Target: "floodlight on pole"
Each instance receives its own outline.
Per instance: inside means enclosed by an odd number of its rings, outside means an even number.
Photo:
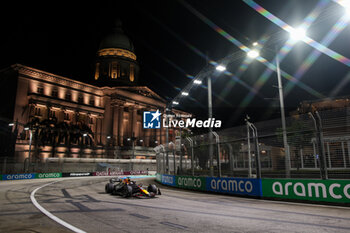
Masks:
[[[346,18],[350,20],[350,0],[339,0],[338,3],[342,6],[343,6],[345,10],[345,14]]]
[[[304,28],[300,27],[299,28],[295,28],[290,30],[289,32],[290,34],[290,38],[295,41],[299,41],[304,39],[306,36],[306,30]]]
[[[188,92],[182,92],[181,95],[186,96],[190,95],[189,94]]]
[[[174,105],[178,105],[180,103],[176,101],[173,101],[172,104]]]
[[[226,67],[222,65],[218,65],[217,67],[216,65],[216,70],[221,72],[226,70]]]
[[[255,42],[251,45],[256,46],[260,45],[259,44],[258,42]]]
[[[12,127],[13,125],[14,127],[14,123],[9,123],[8,126]]]
[[[260,54],[257,50],[253,49],[251,50],[247,53],[247,56],[254,59],[260,56]]]
[[[193,83],[198,85],[202,84],[202,81],[197,79],[196,80],[195,79]]]

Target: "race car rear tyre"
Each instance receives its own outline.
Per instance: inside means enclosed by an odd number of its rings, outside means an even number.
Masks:
[[[109,183],[107,183],[105,187],[106,194],[107,193],[112,193],[113,189],[113,184]]]
[[[157,194],[157,189],[156,185],[152,184],[149,184],[148,189],[147,187],[147,191],[151,193],[151,192]]]

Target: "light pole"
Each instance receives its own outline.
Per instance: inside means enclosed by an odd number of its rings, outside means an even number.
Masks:
[[[29,148],[28,161],[29,167],[31,163],[31,153],[32,137],[32,129],[29,127],[25,127],[24,130],[29,131]]]
[[[212,177],[214,176],[213,159],[213,147],[212,143],[213,139],[212,128],[210,124],[209,129],[209,164],[210,176]],[[208,87],[208,118],[211,119],[212,117],[212,92],[211,77],[212,76],[208,75],[207,83]]]
[[[279,96],[280,105],[281,117],[282,125],[283,143],[285,151],[285,160],[286,178],[290,178],[290,156],[288,143],[287,138],[286,125],[285,114],[284,99],[282,82],[281,78],[280,69],[279,56],[277,51],[276,53],[276,70],[278,82],[278,86]],[[247,53],[248,57],[255,59],[256,58],[260,56],[259,52],[257,50],[253,49]]]
[[[281,118],[282,124],[283,142],[285,150],[285,164],[286,174],[286,178],[290,178],[290,156],[289,147],[287,139],[286,125],[285,114],[284,99],[282,83],[280,72],[279,56],[277,51],[276,56],[276,66],[278,82],[279,98],[280,102]]]
[[[282,125],[283,143],[285,151],[285,162],[286,178],[290,178],[290,154],[289,147],[287,139],[286,122],[285,115],[284,98],[282,82],[281,77],[280,67],[279,54],[277,50],[277,48],[274,52],[276,55],[276,70],[278,82],[279,98],[280,103],[281,119]],[[290,31],[290,40],[291,40],[295,43],[301,40],[306,37],[306,32],[304,28],[300,27]],[[248,51],[247,55],[252,58],[254,59],[260,56],[259,52],[255,49],[252,49]],[[253,45],[254,47],[258,45],[257,41]]]
[[[213,130],[211,125],[209,125],[209,160],[210,172],[210,176],[214,176],[213,159]],[[207,79],[208,91],[208,118],[211,119],[212,117],[212,92],[211,75],[209,74]],[[215,66],[217,71],[222,72],[226,70],[226,67],[222,65]]]

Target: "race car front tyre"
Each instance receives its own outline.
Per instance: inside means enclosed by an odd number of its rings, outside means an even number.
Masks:
[[[152,184],[149,184],[148,188],[147,189],[148,192],[152,193],[157,194],[157,189],[156,185]]]
[[[127,185],[123,191],[122,196],[125,197],[131,197],[132,195],[132,190],[133,190],[131,186]]]
[[[112,183],[107,183],[105,187],[106,194],[107,193],[112,193],[113,189],[114,188]]]

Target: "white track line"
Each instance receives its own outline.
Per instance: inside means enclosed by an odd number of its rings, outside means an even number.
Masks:
[[[82,233],[86,233],[86,232],[66,222],[52,214],[41,206],[37,201],[35,198],[35,193],[40,189],[47,186],[55,183],[60,181],[56,181],[44,185],[37,188],[31,192],[30,198],[32,202],[35,206],[38,209],[44,214],[59,224],[73,231],[73,232]]]

